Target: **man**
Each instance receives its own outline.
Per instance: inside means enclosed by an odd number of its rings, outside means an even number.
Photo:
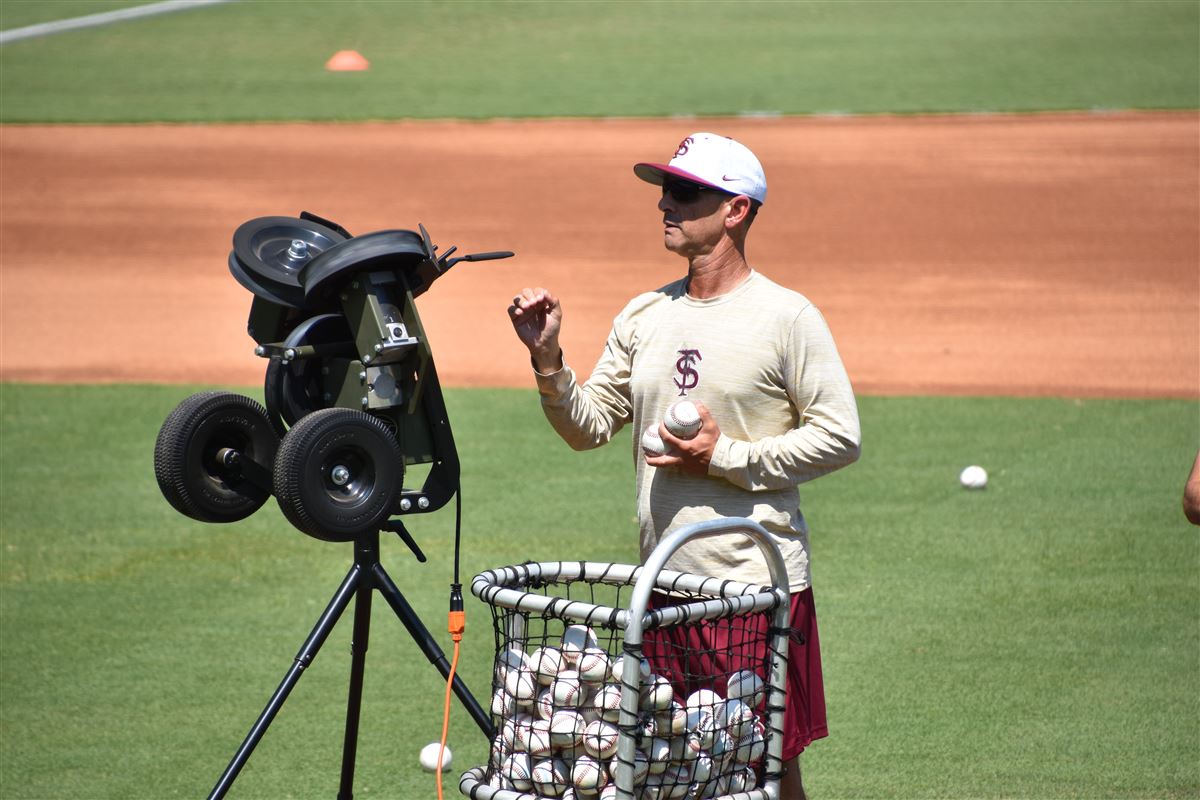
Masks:
[[[787,562],[792,593],[792,625],[799,632],[789,649],[788,698],[785,727],[783,797],[803,798],[798,755],[812,740],[827,735],[816,625],[810,582],[807,526],[800,511],[797,485],[853,462],[859,454],[860,430],[854,395],[829,330],[817,309],[803,296],[776,284],[751,268],[744,253],[748,231],[768,192],[762,166],[748,147],[712,133],[697,133],[682,140],[669,164],[638,163],[633,170],[640,179],[661,186],[664,247],[689,261],[685,278],[634,298],[616,318],[604,352],[586,385],[579,386],[558,345],[563,311],[558,299],[544,288],[524,289],[508,309],[513,326],[530,353],[544,412],[559,435],[576,450],[603,445],[628,422],[633,422],[641,553],[644,560],[668,531],[696,521],[721,517],[751,517],[772,533]],[[769,584],[769,575],[756,547],[742,536],[709,537],[686,545],[672,557],[670,569]],[[695,438],[680,441],[659,425],[668,455],[640,458],[640,432],[683,396],[698,401],[703,425]]]
[[[1200,525],[1200,452],[1198,452],[1185,485],[1182,501],[1185,516],[1193,525]]]

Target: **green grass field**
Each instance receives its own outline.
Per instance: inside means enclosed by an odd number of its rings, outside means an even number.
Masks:
[[[1200,794],[1200,625],[1200,535],[1182,519],[1178,497],[1200,430],[1195,402],[1106,400],[861,398],[865,446],[860,463],[801,489],[811,526],[832,732],[805,755],[806,776],[813,797],[1185,798]],[[6,798],[157,798],[201,796],[215,783],[352,561],[350,547],[309,539],[288,526],[272,502],[244,523],[213,527],[181,518],[161,499],[152,474],[152,445],[163,416],[192,389],[184,387],[51,387],[5,384],[2,388],[0,503],[3,555],[0,561],[0,795]],[[523,561],[585,558],[625,562],[635,558],[631,467],[626,443],[579,455],[568,450],[545,425],[532,390],[451,390],[446,396],[464,467],[464,582],[481,569]],[[377,600],[368,662],[357,797],[433,797],[430,779],[416,767],[416,750],[439,734],[442,686],[386,605]],[[348,661],[348,615],[302,680],[234,787],[239,798],[303,798],[336,794]],[[451,561],[453,514],[445,510],[410,525],[431,560],[419,566],[398,541],[384,542],[384,564],[442,643]],[[477,694],[485,695],[493,641],[486,607],[471,597],[461,672]],[[457,705],[450,735],[461,768],[485,761],[485,740]],[[993,477],[985,492],[966,492],[956,484],[960,466],[978,461]]]
[[[832,735],[804,756],[812,798],[1200,798],[1200,531],[1183,521],[1178,498],[1200,436],[1200,405],[1184,401],[862,397],[865,455],[854,467],[801,488],[812,537]],[[733,2],[579,3],[274,2],[248,1],[0,46],[0,122],[118,122],[552,116],[1170,108],[1200,107],[1200,4],[1193,2]],[[1,385],[0,390],[0,798],[14,800],[195,798],[210,791],[352,561],[350,547],[311,540],[288,526],[273,502],[243,523],[211,527],[182,518],[160,497],[152,472],[153,441],[164,415],[195,387]],[[568,451],[544,423],[533,391],[451,390],[446,395],[464,467],[464,582],[481,569],[528,560],[636,558],[632,471],[623,442],[584,455]],[[415,754],[440,731],[442,686],[384,603],[375,602],[355,796],[413,800],[435,796]],[[336,794],[349,659],[347,617],[304,677],[230,793],[236,798],[311,798]],[[446,510],[410,523],[430,562],[419,565],[397,540],[384,543],[384,564],[441,642],[451,570],[453,515]],[[2,0],[0,30],[132,5],[128,2]],[[486,609],[471,598],[461,673],[478,695],[485,696],[493,641]],[[446,794],[455,797],[458,769],[484,762],[487,745],[457,705],[450,735],[457,759]],[[338,49],[358,49],[373,62],[369,73],[330,74],[321,65]],[[993,481],[983,493],[959,489],[956,473],[969,462],[987,466]]]
[[[279,2],[247,1],[8,44],[0,49],[0,122],[71,122],[382,119],[769,113],[852,112],[856,113],[1115,108],[1194,108],[1200,105],[1199,5],[1191,0],[1008,2],[493,2]],[[119,4],[6,0],[0,7],[0,27],[7,29]],[[323,61],[341,49],[358,49],[372,62],[369,73],[327,73]]]

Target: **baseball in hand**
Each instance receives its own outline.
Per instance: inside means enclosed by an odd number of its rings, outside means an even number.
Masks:
[[[658,427],[658,423],[652,423],[645,430],[641,438],[641,446],[644,454],[650,457],[655,457],[665,455],[669,453],[669,448],[663,441],[659,434]]]
[[[691,439],[697,435],[703,424],[696,404],[690,400],[681,400],[670,406],[664,416],[663,423],[667,430],[677,438],[685,440]]]
[[[429,772],[436,772],[437,766],[439,751],[443,752],[442,763],[442,772],[448,771],[452,762],[452,753],[448,746],[443,751],[439,742],[433,742],[423,747],[419,755],[419,762],[422,768]]]
[[[988,474],[984,468],[976,465],[965,467],[960,474],[960,482],[964,488],[971,489],[982,489],[986,488],[988,480]]]

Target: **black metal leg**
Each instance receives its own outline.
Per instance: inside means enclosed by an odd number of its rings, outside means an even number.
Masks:
[[[223,798],[304,671],[311,663],[348,604],[358,590],[361,583],[366,583],[369,592],[370,578],[357,562],[348,573],[296,656],[295,661],[274,693],[230,763],[209,795],[209,800],[217,800]]]
[[[443,652],[411,606],[379,562],[371,566],[375,584],[427,658],[439,671],[444,679],[450,675],[450,666]],[[496,732],[489,716],[456,673],[451,688],[488,739],[493,738]]]
[[[357,744],[366,653],[369,645],[370,620],[373,589],[373,581],[370,575],[365,575],[359,584],[356,597],[351,648],[351,671],[349,685],[341,778],[338,800],[352,800]],[[360,542],[357,548],[360,565],[366,568],[369,562],[364,557],[377,556],[377,552],[370,550]],[[376,547],[378,540],[375,536]]]

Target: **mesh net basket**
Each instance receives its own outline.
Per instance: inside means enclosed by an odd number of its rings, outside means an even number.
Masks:
[[[496,652],[492,674],[491,711],[496,728],[488,763],[462,775],[461,793],[482,800],[529,798],[769,798],[778,797],[786,664],[788,600],[786,574],[769,535],[748,520],[723,520],[682,530],[667,538],[644,567],[594,562],[540,562],[489,570],[475,577],[471,592],[491,606]],[[731,532],[760,533],[778,563],[771,575],[783,585],[755,585],[661,569],[671,551],[695,536]]]

